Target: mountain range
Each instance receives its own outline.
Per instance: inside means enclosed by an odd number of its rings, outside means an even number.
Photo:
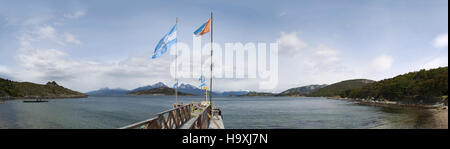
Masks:
[[[347,80],[335,83],[318,89],[307,95],[307,96],[322,97],[328,97],[335,96],[344,91],[353,89],[360,88],[368,84],[373,83],[376,81],[365,79],[353,79],[351,80]]]
[[[324,84],[320,85],[311,85],[291,88],[280,93],[279,94],[263,92],[238,91],[218,92],[213,92],[213,95],[218,96],[297,96],[320,97],[338,97],[361,98],[367,98],[393,100],[399,100],[404,99],[408,101],[419,101],[422,99],[435,100],[441,100],[440,97],[448,97],[448,67],[447,67],[428,70],[422,70],[379,81],[375,81],[366,79],[355,79],[342,81],[328,85]],[[112,94],[128,94],[134,92],[158,88],[169,88],[163,83],[160,82],[155,84],[137,88],[129,91],[121,89],[103,89],[96,91],[88,92],[89,95],[97,94],[101,93],[105,95]],[[201,95],[202,91],[200,88],[189,84],[181,84],[179,87],[179,93],[184,94]],[[154,91],[144,91],[155,95]],[[164,91],[172,92],[169,89],[164,89]]]
[[[285,91],[284,91],[277,95],[278,96],[304,96],[310,94],[315,91],[319,89],[328,86],[325,84],[321,85],[311,85],[299,87],[289,89]]]
[[[149,89],[139,90],[127,93],[127,95],[175,95],[175,89],[167,87],[161,86],[162,87],[158,87]],[[188,96],[193,95],[193,94],[181,92],[182,91],[178,91],[178,95],[183,96]]]
[[[125,95],[131,93],[137,93],[138,91],[149,90],[157,88],[169,88],[168,86],[161,82],[159,82],[152,85],[149,85],[140,87],[130,90],[123,89],[117,88],[119,89],[114,89],[104,88],[97,90],[86,92],[86,94],[91,95]],[[181,83],[177,90],[182,93],[190,94],[195,95],[202,95],[202,90],[199,88],[195,86],[188,84]],[[250,91],[227,91],[225,92],[213,92],[213,95],[218,96],[238,96],[247,94]],[[168,91],[170,90],[165,90]]]

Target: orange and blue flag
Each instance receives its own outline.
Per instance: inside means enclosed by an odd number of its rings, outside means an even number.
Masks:
[[[211,18],[208,18],[210,19],[199,28],[193,33],[197,36],[200,36],[205,34],[209,32],[210,32],[211,22]]]

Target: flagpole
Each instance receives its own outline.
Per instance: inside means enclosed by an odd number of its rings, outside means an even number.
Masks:
[[[213,12],[211,12],[211,25],[210,23],[211,27],[210,25],[211,33],[210,32],[211,45],[211,60],[210,71],[211,69],[210,78],[210,95],[209,93],[210,99],[210,103],[212,106],[212,91],[213,87],[212,85],[213,77],[213,73],[212,75],[213,71]]]
[[[177,64],[178,54],[178,48],[177,50],[178,40],[177,43],[175,45],[176,54],[175,59],[175,80],[176,84],[175,93],[175,107],[178,107],[178,101],[177,103],[178,97],[178,87],[177,74],[178,62]],[[178,22],[178,17],[176,17],[176,26]],[[178,31],[178,28],[177,29]]]

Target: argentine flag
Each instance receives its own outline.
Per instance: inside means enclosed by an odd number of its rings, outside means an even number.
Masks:
[[[167,50],[168,47],[177,43],[177,24],[175,24],[172,28],[158,43],[154,50],[154,55],[153,53],[152,59],[158,58],[159,57],[168,51]]]
[[[173,86],[173,88],[177,88],[178,86],[178,81],[176,81]]]
[[[199,79],[200,83],[201,81],[200,87],[202,87],[206,86],[206,81],[205,83],[206,79],[205,80],[204,76],[201,76]]]

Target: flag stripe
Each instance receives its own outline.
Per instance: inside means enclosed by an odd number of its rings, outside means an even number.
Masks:
[[[194,32],[195,35],[200,36],[205,34],[209,32],[210,32],[210,30],[211,18],[199,28]]]
[[[158,43],[154,50],[154,55],[152,57],[153,59],[161,56],[168,51],[167,50],[168,47],[177,43],[177,33],[176,28],[177,30],[177,24],[175,24],[171,29]]]

